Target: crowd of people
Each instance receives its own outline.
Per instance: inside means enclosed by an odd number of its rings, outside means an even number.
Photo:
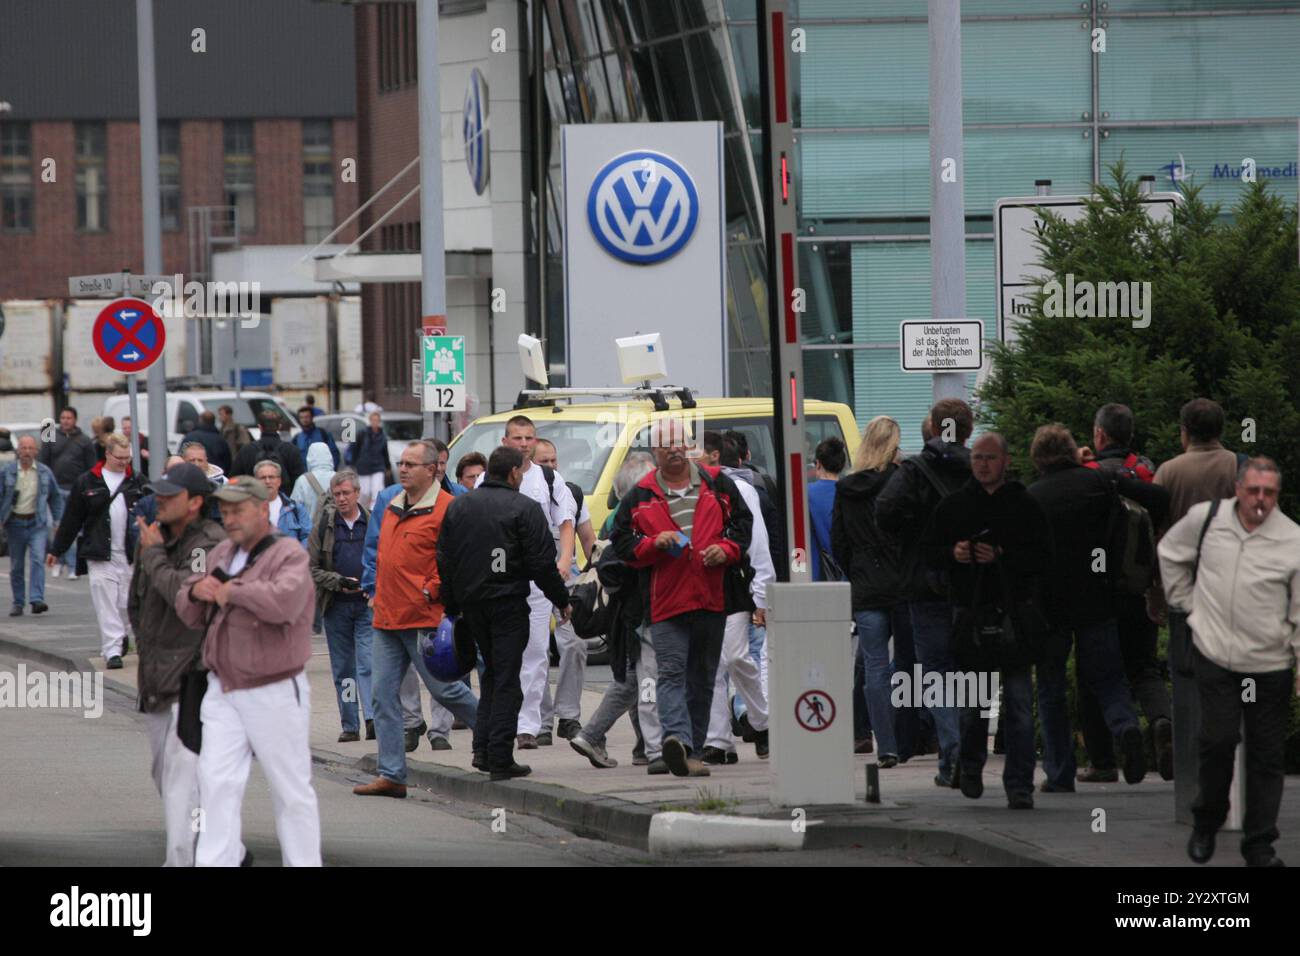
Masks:
[[[147,716],[172,865],[238,865],[250,859],[240,840],[239,805],[254,754],[268,775],[285,864],[319,865],[320,833],[309,751],[310,695],[304,671],[313,631],[325,633],[343,742],[377,740],[377,774],[356,795],[405,797],[407,756],[426,732],[433,750],[449,749],[454,726],[472,730],[472,766],[502,781],[529,774],[516,755],[562,738],[596,769],[618,766],[606,747],[609,730],[626,714],[636,734],[631,759],[650,773],[701,777],[739,761],[738,740],[769,756],[767,612],[771,586],[789,567],[775,483],[754,465],[743,433],[706,431],[696,439],[676,417],[653,423],[650,453],[629,452],[613,483],[617,506],[595,530],[579,487],[563,480],[556,449],[523,414],[509,419],[492,454],[466,453],[448,477],[449,448],[436,438],[409,442],[388,485],[387,440],[378,408],[343,456],[309,402],[298,411],[302,433],[283,441],[276,414],[264,415],[255,441],[225,407],[204,415],[152,485],[133,473],[129,439],[97,419],[98,439],[80,433],[75,409],[64,409],[54,442],[20,439],[17,460],[0,469],[0,519],[10,543],[13,614],[45,612],[42,559],[88,571],[106,667],[118,668],[136,635],[141,709]],[[854,749],[889,769],[931,749],[937,753],[936,785],[980,798],[988,747],[988,704],[954,699],[898,704],[898,674],[998,673],[998,740],[1008,807],[1033,808],[1040,733],[1044,793],[1073,791],[1079,783],[1143,780],[1149,748],[1161,777],[1173,778],[1173,714],[1158,645],[1159,625],[1168,620],[1174,680],[1193,680],[1201,701],[1198,796],[1189,855],[1203,863],[1226,816],[1235,745],[1244,725],[1248,751],[1243,854],[1251,865],[1274,865],[1284,741],[1300,622],[1300,528],[1276,508],[1282,475],[1272,458],[1240,456],[1222,447],[1223,410],[1202,398],[1182,408],[1183,453],[1157,468],[1134,449],[1135,415],[1124,405],[1103,405],[1085,448],[1059,423],[1039,427],[1028,450],[1038,476],[1026,485],[1012,475],[1009,442],[993,431],[975,436],[970,406],[955,398],[936,403],[923,426],[923,451],[904,458],[899,423],[881,415],[868,422],[852,460],[838,438],[819,443],[810,499],[813,577],[850,583],[855,641]],[[604,629],[613,679],[585,723],[580,709],[588,649],[572,618],[582,570],[609,603]],[[478,696],[468,678],[432,674],[420,643],[447,618],[477,652]],[[1078,770],[1066,678],[1074,655],[1079,721],[1089,766]],[[553,695],[548,656],[552,633],[560,661]],[[200,805],[207,820],[196,841],[190,821]],[[433,698],[426,723],[419,685]]]

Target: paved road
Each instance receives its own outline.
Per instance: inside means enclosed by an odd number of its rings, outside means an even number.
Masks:
[[[52,708],[4,708],[0,753],[0,866],[156,866],[164,855],[160,803],[149,774],[149,749],[144,727],[130,700],[109,690],[100,716],[87,719],[81,711]],[[406,801],[354,797],[351,787],[366,778],[316,766],[313,777],[320,805],[324,863],[333,866],[394,866],[485,865],[561,866],[664,865],[664,860],[613,844],[583,839],[536,818],[510,813],[504,834],[492,831],[492,808],[455,801],[414,788]],[[83,582],[53,582],[53,613],[40,618],[0,619],[0,634],[27,640],[54,652],[95,655],[97,642]],[[803,853],[714,854],[675,862],[671,865],[956,865],[956,861],[939,857],[920,859],[849,849]],[[259,866],[280,864],[268,786],[256,765],[246,793],[243,815],[244,838]],[[47,670],[44,666],[0,652],[0,675]]]

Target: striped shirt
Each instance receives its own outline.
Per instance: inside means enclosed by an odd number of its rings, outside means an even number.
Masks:
[[[699,479],[695,468],[691,467],[689,471],[690,485],[682,489],[669,489],[665,483],[661,472],[656,471],[656,479],[661,490],[665,495],[670,516],[685,535],[690,536],[693,525],[693,516],[699,494]]]

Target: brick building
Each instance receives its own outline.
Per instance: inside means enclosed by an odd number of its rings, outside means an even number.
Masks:
[[[351,12],[309,0],[172,0],[154,5],[164,272],[203,273],[210,265],[198,232],[232,232],[236,214],[241,245],[315,244],[358,206],[358,184],[342,178],[342,161],[357,157]],[[0,40],[0,99],[9,107],[0,113],[0,299],[66,297],[68,275],[143,268],[133,0],[98,0],[94,5],[65,0],[8,0]],[[198,209],[212,210],[202,224]],[[354,239],[353,229],[338,238]]]

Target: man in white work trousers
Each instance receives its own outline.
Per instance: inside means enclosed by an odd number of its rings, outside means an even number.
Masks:
[[[80,534],[79,559],[85,561],[89,571],[91,600],[100,629],[102,655],[108,669],[121,669],[129,635],[128,596],[137,529],[129,517],[142,493],[141,485],[131,470],[131,450],[124,436],[113,432],[105,438],[105,459],[77,479],[72,486],[47,564],[53,568],[58,558],[69,550]]]
[[[176,598],[177,614],[188,627],[206,627],[202,661],[209,671],[207,689],[201,704],[202,739],[198,770],[203,816],[195,857],[196,866],[238,866],[241,862],[241,804],[254,753],[271,787],[277,834],[284,866],[321,866],[320,825],[317,798],[311,783],[310,694],[304,666],[310,657],[314,594],[307,553],[295,539],[279,535],[269,521],[270,492],[262,482],[244,474],[215,491],[228,539],[213,548],[207,559],[207,572],[191,576]]]
[[[1245,729],[1245,805],[1240,850],[1248,866],[1283,867],[1274,849],[1283,790],[1287,725],[1295,666],[1300,655],[1300,527],[1277,508],[1283,475],[1274,460],[1261,456],[1247,459],[1239,468],[1234,497],[1195,504],[1163,537],[1158,547],[1162,582],[1170,608],[1187,612],[1192,641],[1188,653],[1200,700],[1198,791],[1192,806],[1194,822],[1188,845],[1189,858],[1203,865],[1214,855],[1216,834],[1227,818],[1236,750]]]
[[[207,518],[208,498],[214,489],[202,470],[193,464],[181,463],[171,466],[153,486],[157,504],[157,521],[149,522],[138,516],[139,542],[129,596],[129,615],[139,639],[138,706],[143,713],[151,744],[153,780],[162,798],[166,840],[165,866],[193,866],[197,812],[200,806],[197,773],[198,755],[185,746],[178,733],[178,702],[186,675],[198,667],[203,639],[202,627],[189,627],[176,616],[175,599],[193,573],[196,554],[208,555],[226,537],[219,523]]]
[[[523,476],[518,491],[534,500],[542,510],[552,531],[558,554],[557,567],[562,578],[568,580],[574,552],[575,527],[578,511],[576,502],[559,472],[532,461],[537,439],[534,423],[527,416],[515,415],[506,424],[502,445],[517,448],[525,457]],[[516,749],[528,750],[553,743],[552,726],[542,724],[543,696],[549,685],[549,653],[550,625],[554,606],[534,581],[530,583],[529,603],[530,613],[529,641],[524,653],[520,674],[523,696],[517,727]],[[486,473],[478,478],[481,485]]]

